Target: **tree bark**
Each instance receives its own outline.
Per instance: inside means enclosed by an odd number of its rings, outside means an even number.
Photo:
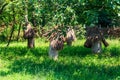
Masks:
[[[59,59],[58,58],[58,51],[57,50],[53,48],[52,44],[50,42],[49,49],[49,57],[55,60]]]
[[[32,48],[35,47],[35,43],[34,38],[35,34],[35,30],[33,29],[32,28],[30,24],[30,23],[26,24],[25,25],[27,29],[24,29],[23,34],[24,39],[27,39],[27,46],[28,48]]]
[[[109,46],[109,45],[105,39],[103,38],[102,37],[102,41],[105,47]]]
[[[10,36],[7,46],[8,47],[10,43],[14,30],[15,22],[15,16],[14,12],[15,14],[14,6],[13,4],[12,8],[13,12],[13,26],[12,27]]]
[[[73,29],[68,29],[67,36],[66,34],[66,39],[67,45],[71,46],[73,41],[77,40],[76,39],[75,33]]]
[[[14,26],[13,24],[11,31],[10,37],[8,41],[7,48],[9,45],[11,40],[14,30]]]
[[[29,47],[27,48],[34,48],[35,47],[34,38],[30,38],[26,39],[28,40],[27,46]]]
[[[35,47],[35,43],[34,38],[35,33],[34,28],[33,30],[29,22],[28,17],[28,9],[27,0],[25,0],[25,20],[26,26],[25,24],[26,30],[24,30],[24,35],[27,37],[24,39],[27,39],[27,46],[28,48],[32,48]]]
[[[92,52],[95,53],[101,53],[102,52],[102,48],[101,41],[97,41],[93,43],[92,46]]]
[[[17,36],[17,42],[19,39],[21,27],[21,23],[20,23]]]

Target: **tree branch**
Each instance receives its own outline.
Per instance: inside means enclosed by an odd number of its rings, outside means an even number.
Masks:
[[[3,10],[5,7],[5,5],[6,7],[8,3],[5,3],[0,9],[0,14],[2,14]]]

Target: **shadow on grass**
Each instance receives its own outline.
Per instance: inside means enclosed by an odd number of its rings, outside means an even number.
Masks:
[[[22,56],[29,55],[33,55],[37,57],[37,56],[46,55],[48,51],[47,48],[34,48],[30,49],[23,47],[7,47],[9,48],[0,47],[0,52],[1,50],[0,55],[3,55],[5,57],[10,56],[14,56],[12,57],[17,56]]]
[[[111,56],[120,56],[120,48],[115,47],[111,47],[110,52]]]
[[[7,47],[9,48],[0,47],[1,53],[0,51],[0,56],[2,53],[2,55],[7,57],[8,56],[14,56],[12,55],[17,56],[23,56],[27,54],[36,56],[36,57],[40,56],[39,57],[43,55],[48,55],[48,47],[40,48],[36,48],[30,49],[23,47]],[[83,46],[65,46],[64,49],[59,52],[60,55],[65,56],[85,56],[91,53],[91,50],[87,48],[86,48]]]
[[[48,47],[42,47],[44,48],[39,47],[31,49],[29,49],[25,47],[7,47],[9,48],[0,47],[0,54],[2,54],[6,56],[10,55],[23,56],[27,54],[36,56],[36,57],[44,55],[48,55]],[[83,57],[87,55],[91,55],[92,53],[90,48],[86,48],[83,46],[69,46],[65,45],[64,49],[60,51],[59,50],[59,55],[64,56],[83,56]],[[114,47],[107,48],[103,48],[103,52],[100,54],[104,54],[103,55],[107,53],[108,54],[112,56],[120,56],[120,48],[118,47],[112,46]]]
[[[91,55],[95,53],[92,53],[91,49],[90,48],[86,48],[83,46],[65,46],[65,47],[62,51],[61,50],[59,54],[62,56],[79,56],[83,57],[87,55]],[[109,56],[113,57],[120,56],[120,48],[118,47],[112,46],[114,47],[104,48],[106,47],[102,48],[102,52],[103,53],[97,54],[101,56],[105,56],[108,57],[106,56],[110,57]]]
[[[10,58],[10,59],[15,57],[16,56],[21,57],[23,58],[19,58],[17,59],[15,58],[12,64],[8,66],[9,71],[0,71],[0,76],[5,76],[16,73],[22,73],[34,75],[43,73],[45,77],[47,75],[49,77],[51,75],[55,77],[57,79],[64,78],[61,80],[80,80],[78,79],[85,80],[103,80],[114,79],[119,76],[120,72],[120,66],[116,66],[106,67],[105,65],[101,66],[98,66],[94,64],[90,65],[87,65],[83,64],[80,60],[79,62],[67,61],[70,63],[64,63],[64,61],[56,61],[56,62],[52,60],[48,59],[47,54],[48,56],[48,49],[47,47],[43,48],[36,48],[32,49],[17,47],[12,47],[8,48],[0,48],[1,50],[0,55],[2,55],[2,53],[5,57]],[[83,47],[84,46],[65,46],[65,48],[61,51],[59,52],[60,56],[78,56],[83,57],[91,54],[91,50]],[[107,52],[110,52],[110,55],[115,56],[120,56],[120,52],[119,48],[115,47],[113,47],[108,50],[107,49],[107,48],[103,50],[103,54]],[[24,56],[27,55],[25,54],[30,55],[34,57],[28,58],[23,57]],[[44,58],[38,58],[42,56]]]
[[[62,80],[80,80],[78,79],[85,80],[103,80],[114,79],[119,76],[120,72],[120,66],[117,66],[107,67],[104,65],[98,66],[94,64],[88,65],[83,64],[80,62],[76,63],[72,61],[66,64],[67,63],[57,61],[55,62],[51,60],[47,59],[40,62],[38,61],[40,60],[36,61],[35,61],[31,59],[21,59],[19,60],[15,60],[8,68],[11,70],[7,72],[2,71],[0,72],[0,76],[4,76],[9,75],[15,73],[22,73],[34,75],[40,74],[44,74],[44,76],[50,77],[51,74],[54,78],[59,80],[62,76]]]
[[[118,47],[117,47],[113,46],[115,47],[105,48],[103,49],[103,53],[101,53],[107,56],[115,57],[119,57],[120,55],[120,48]]]
[[[65,46],[63,50],[61,50],[59,54],[63,56],[85,56],[89,54],[91,54],[91,49],[90,48],[86,48],[83,46]]]

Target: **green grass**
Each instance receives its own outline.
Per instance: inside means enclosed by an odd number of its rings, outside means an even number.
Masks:
[[[34,49],[30,49],[26,48],[26,42],[12,42],[8,48],[4,47],[7,45],[4,43],[0,44],[0,80],[120,80],[120,41],[118,40],[106,40],[109,42],[110,46],[106,48],[104,46],[102,54],[93,54],[90,49],[85,48],[84,49],[83,44],[85,40],[79,40],[73,43],[73,47],[72,45],[71,47],[66,45],[65,46],[63,50],[59,52],[59,59],[58,61],[54,61],[48,58],[48,47],[49,43],[44,41],[40,39],[37,39],[36,42],[36,46]]]

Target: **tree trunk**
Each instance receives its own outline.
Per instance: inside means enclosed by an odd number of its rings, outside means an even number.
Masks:
[[[28,35],[26,39],[28,40],[27,45],[28,48],[34,48],[35,47],[34,34],[35,36],[33,28],[31,31],[32,26],[31,28],[31,26],[28,19],[28,9],[27,0],[25,2],[25,21],[26,25],[25,26],[27,30],[27,31],[24,32],[25,36]],[[29,30],[30,30],[30,31],[29,32]],[[26,35],[26,33],[27,33],[27,34]]]
[[[105,39],[103,38],[102,37],[102,41],[105,47],[109,46],[109,45]]]
[[[6,5],[7,7],[8,3],[5,3],[5,5],[4,3],[0,9],[0,14],[2,14],[3,10],[5,7]]]
[[[92,46],[92,52],[95,53],[101,53],[102,52],[102,48],[101,41],[97,41],[93,43]]]
[[[10,43],[14,30],[15,22],[15,14],[14,5],[12,6],[13,14],[13,26],[12,27],[10,36],[7,46],[8,47]]]
[[[67,36],[66,34],[66,39],[67,45],[71,46],[73,41],[77,40],[76,39],[75,33],[73,29],[68,29]]]
[[[72,45],[72,41],[70,40],[66,40],[67,44],[67,45],[71,46]]]
[[[9,45],[11,40],[14,30],[14,26],[13,24],[11,31],[10,37],[8,41],[7,48]]]
[[[55,60],[59,59],[58,58],[58,51],[53,48],[51,44],[49,46],[49,57]]]
[[[17,36],[17,42],[19,39],[21,27],[21,23],[20,23]]]
[[[35,47],[35,43],[34,38],[29,38],[28,39],[27,38],[28,42],[27,44],[28,48],[34,48]]]

